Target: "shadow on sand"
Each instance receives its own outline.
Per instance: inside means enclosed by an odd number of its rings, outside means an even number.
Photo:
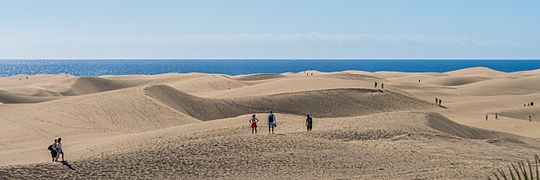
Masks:
[[[77,170],[72,166],[70,165],[72,164],[70,164],[66,161],[60,161],[63,165],[72,170]]]

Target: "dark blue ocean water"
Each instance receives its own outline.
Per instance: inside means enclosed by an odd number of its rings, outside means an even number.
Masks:
[[[163,60],[159,60],[0,60],[0,76],[10,76],[20,74],[52,74],[65,73],[80,76],[113,75],[136,74],[156,74],[176,72],[181,73],[193,72],[226,74],[231,75],[262,73],[273,73],[296,72],[307,70],[316,70],[325,72],[349,70],[378,71],[426,72],[445,72],[470,67],[476,67],[480,66],[506,72],[540,69],[540,60],[328,60],[330,59],[322,60]]]

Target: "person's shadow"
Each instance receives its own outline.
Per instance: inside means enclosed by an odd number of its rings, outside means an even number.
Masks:
[[[66,161],[60,161],[63,165],[72,170],[77,170],[72,166],[70,165],[72,164],[70,164]]]

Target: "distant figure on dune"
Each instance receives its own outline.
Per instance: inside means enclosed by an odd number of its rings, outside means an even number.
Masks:
[[[268,116],[268,126],[269,130],[268,128],[269,134],[274,134],[274,128],[277,127],[276,118],[272,111],[270,111],[270,114]]]
[[[66,161],[64,159],[64,152],[63,152],[61,140],[63,139],[59,138],[58,138],[57,142],[55,144],[55,148],[57,152],[57,158],[56,156],[55,161],[58,161],[58,158],[61,154],[62,156],[62,161]]]
[[[259,120],[257,119],[255,114],[253,114],[251,119],[249,121],[252,132],[252,134],[257,134],[257,123]]]
[[[377,82],[374,83],[374,88],[377,88],[378,86]]]
[[[313,121],[309,114],[308,113],[306,120],[307,131],[310,132],[312,130],[313,122]]]
[[[50,151],[52,158],[53,163],[57,157],[57,152],[55,148],[56,147],[57,139],[54,139],[54,143],[48,146],[48,150]]]
[[[498,113],[495,113],[495,118],[498,119]]]
[[[440,105],[438,106],[442,106],[442,100],[441,99],[437,99],[439,100],[438,104]]]
[[[532,118],[530,114],[528,117],[529,117],[529,121],[532,122]]]
[[[421,81],[419,78],[418,82],[420,83]]]
[[[488,114],[486,114],[485,116],[486,122],[488,119]]]
[[[530,102],[530,106],[534,106],[534,102]]]
[[[438,104],[438,98],[435,98],[435,103]]]
[[[384,90],[384,83],[381,83],[381,90]]]

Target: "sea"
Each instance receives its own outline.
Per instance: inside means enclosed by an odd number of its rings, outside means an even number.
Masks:
[[[288,72],[299,72],[307,70],[315,70],[325,72],[331,72],[349,70],[357,70],[374,72],[379,71],[424,72],[444,72],[473,67],[485,67],[504,72],[511,72],[540,69],[540,59],[524,60],[472,60],[458,59],[454,60],[450,59],[439,60],[435,59],[431,60],[423,59],[419,60],[409,59],[397,59],[393,60],[387,59],[382,60],[380,59],[310,59],[292,60],[278,59],[274,60],[268,59],[211,59],[207,60],[203,59],[184,59],[180,60],[170,59],[146,59],[142,60],[126,59],[113,59],[57,60],[46,59],[48,60],[0,60],[0,76],[11,76],[21,74],[33,75],[34,74],[58,74],[62,73],[80,76],[118,75],[141,74],[184,73],[192,72],[224,74],[230,75],[251,74],[276,74]]]

